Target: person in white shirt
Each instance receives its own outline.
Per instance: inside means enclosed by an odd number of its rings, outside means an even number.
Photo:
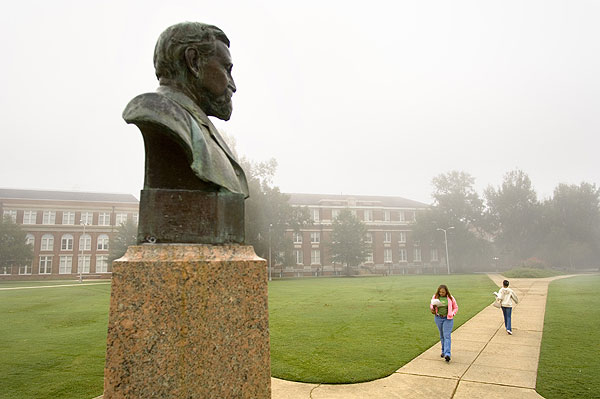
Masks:
[[[498,297],[501,301],[501,308],[503,313],[506,330],[509,335],[512,335],[511,317],[512,315],[513,299],[515,304],[519,302],[518,298],[514,291],[509,288],[509,281],[504,279],[503,283],[503,287],[498,292]]]

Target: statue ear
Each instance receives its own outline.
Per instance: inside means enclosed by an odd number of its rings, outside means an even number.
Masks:
[[[184,55],[186,64],[188,69],[193,76],[197,78],[200,76],[200,65],[199,54],[197,50],[193,47],[189,47],[185,49]]]

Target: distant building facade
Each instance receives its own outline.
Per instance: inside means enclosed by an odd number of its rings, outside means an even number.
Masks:
[[[85,277],[110,277],[111,267],[108,261],[110,239],[120,224],[130,220],[137,223],[139,203],[133,195],[123,194],[7,189],[0,188],[0,215],[9,216],[18,224],[26,234],[26,239],[33,247],[33,260],[31,264],[13,266],[8,268],[0,269],[0,279],[43,279],[72,278],[79,275],[80,270]]]
[[[367,233],[365,240],[370,249],[367,259],[357,270],[362,274],[407,274],[438,273],[445,270],[446,262],[442,251],[429,243],[422,243],[414,239],[412,232],[417,213],[428,211],[430,205],[399,197],[348,195],[290,194],[290,205],[307,207],[312,219],[313,225],[297,232],[290,229],[286,232],[293,245],[293,265],[274,265],[272,272],[274,276],[293,277],[320,275],[339,275],[345,272],[344,266],[332,263],[329,248],[332,231],[332,223],[342,209],[348,209],[366,225]]]

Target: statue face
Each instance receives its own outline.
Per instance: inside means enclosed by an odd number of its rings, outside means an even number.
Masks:
[[[231,98],[236,89],[234,81],[231,74],[232,66],[231,56],[228,48],[222,41],[217,41],[215,54],[211,56],[203,67],[202,77],[198,80],[198,93],[201,104],[199,105],[207,115],[216,117],[223,120],[229,120],[232,112],[232,103]]]

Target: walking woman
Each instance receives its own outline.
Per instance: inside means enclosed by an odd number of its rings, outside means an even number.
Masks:
[[[509,335],[512,335],[512,330],[511,321],[513,302],[518,303],[518,298],[512,289],[508,288],[509,286],[509,281],[504,279],[503,283],[503,287],[498,292],[498,296],[501,300],[501,308],[503,313],[506,330]]]
[[[435,322],[439,331],[442,350],[441,355],[448,363],[451,359],[451,334],[453,327],[453,318],[456,314],[458,310],[458,306],[456,300],[450,293],[446,285],[440,285],[438,288],[431,301],[430,309],[433,315],[435,313]]]

